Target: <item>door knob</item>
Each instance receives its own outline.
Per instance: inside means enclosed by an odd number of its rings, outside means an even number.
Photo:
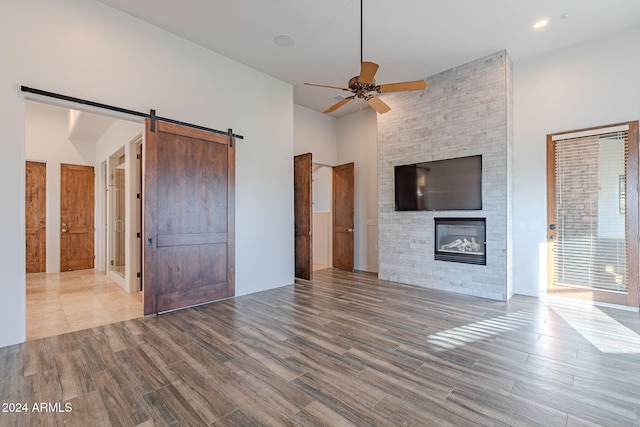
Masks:
[[[62,233],[66,233],[68,231],[66,229],[62,229],[61,231]]]
[[[62,223],[61,225],[62,227],[66,227],[67,224],[66,223]]]
[[[352,233],[353,231],[352,227],[351,229],[350,227],[348,230],[349,233]]]

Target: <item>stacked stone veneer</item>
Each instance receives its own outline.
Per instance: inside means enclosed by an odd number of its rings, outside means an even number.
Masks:
[[[390,112],[378,116],[378,169],[379,277],[383,279],[506,301],[513,294],[512,279],[512,166],[513,162],[512,63],[505,50],[428,78],[426,91],[385,94],[384,99],[392,108]],[[483,209],[472,211],[398,212],[394,211],[394,166],[399,165],[473,155],[482,154],[483,166],[482,187]],[[487,235],[487,265],[482,266],[434,260],[434,217],[486,217]]]

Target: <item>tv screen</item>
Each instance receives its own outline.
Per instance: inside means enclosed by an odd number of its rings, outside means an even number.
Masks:
[[[396,166],[394,173],[395,201],[395,211],[403,211],[426,210],[432,211],[445,210],[482,210],[482,155],[471,156],[405,165]]]

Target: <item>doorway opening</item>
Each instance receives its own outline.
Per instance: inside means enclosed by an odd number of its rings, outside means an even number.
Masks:
[[[27,100],[25,104],[25,156],[28,162],[37,162],[46,166],[45,190],[46,202],[46,227],[41,240],[43,269],[37,273],[25,272],[27,308],[27,340],[93,327],[142,316],[142,297],[136,288],[121,282],[116,283],[107,276],[109,262],[106,241],[111,228],[107,222],[109,210],[107,200],[102,191],[105,187],[108,158],[120,147],[132,145],[132,150],[139,150],[144,126],[140,120],[136,122],[95,111],[79,111],[60,105]],[[82,227],[64,218],[65,190],[72,194],[82,186],[87,187],[87,181],[96,182],[90,185],[92,194],[78,209],[91,217],[91,224]],[[61,268],[66,252],[76,254],[80,231],[87,236],[86,243],[79,244],[88,255],[82,255],[82,264],[73,260]],[[126,266],[140,259],[138,243],[134,252],[125,247],[124,256]],[[71,183],[64,184],[63,176],[70,170],[83,172],[71,179]],[[125,184],[139,185],[139,173],[134,169],[135,180],[124,178]],[[25,211],[28,215],[28,193],[25,198]],[[30,256],[36,251],[32,250],[26,254]],[[138,212],[136,220],[141,219]]]
[[[354,164],[350,163],[337,166],[330,166],[312,162],[312,153],[308,153],[294,156],[294,215],[295,237],[295,275],[296,279],[312,280],[313,271],[331,267],[353,271],[354,265]]]
[[[638,307],[638,141],[638,121],[550,135],[547,138],[548,172],[548,228],[547,232],[548,258],[548,290],[550,294],[590,300],[596,302]]]
[[[103,163],[103,194],[102,198],[105,202],[103,252],[105,256],[105,270],[108,277],[119,285],[127,292],[134,293],[142,290],[141,275],[141,234],[142,230],[141,215],[142,184],[141,179],[141,156],[142,134],[136,136],[111,154]]]
[[[314,163],[312,176],[313,200],[313,219],[312,223],[313,249],[313,254],[312,263],[314,271],[331,267],[332,249],[331,229],[332,231],[331,210],[332,167],[322,164]]]

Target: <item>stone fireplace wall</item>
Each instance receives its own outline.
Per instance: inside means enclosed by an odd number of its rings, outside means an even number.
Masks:
[[[513,148],[512,63],[506,51],[501,51],[428,78],[426,91],[385,94],[383,99],[392,107],[390,112],[378,116],[378,167],[379,277],[383,279],[500,300],[508,300],[512,295],[512,203],[513,195],[512,180]],[[394,210],[394,166],[399,165],[473,155],[483,155],[483,175],[482,179],[483,209],[474,211],[398,212]],[[434,260],[434,217],[486,217],[487,265],[470,265]]]

